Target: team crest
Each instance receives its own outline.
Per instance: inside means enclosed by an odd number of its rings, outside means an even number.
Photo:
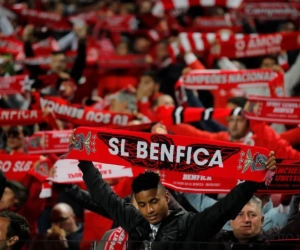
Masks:
[[[266,169],[266,167],[265,162],[267,161],[267,157],[264,155],[256,153],[253,157],[251,151],[249,148],[246,155],[246,159],[244,162],[244,167],[242,171],[242,173],[244,173],[250,168],[252,172],[255,171],[262,171]]]
[[[30,147],[35,148],[37,148],[41,146],[42,142],[42,138],[38,136],[31,138],[29,142]]]

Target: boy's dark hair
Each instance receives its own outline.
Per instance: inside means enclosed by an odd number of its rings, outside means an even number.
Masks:
[[[157,73],[155,71],[149,70],[144,72],[143,72],[141,76],[141,77],[146,76],[148,76],[152,78],[155,83],[159,84],[160,82],[160,80]]]
[[[10,237],[17,236],[19,237],[19,239],[15,244],[11,246],[11,249],[16,250],[21,250],[23,246],[30,238],[30,232],[29,225],[26,219],[22,216],[16,213],[9,211],[3,211],[1,212],[0,213],[0,217],[9,219],[10,221],[9,225],[7,229],[7,233],[6,238],[9,239]]]
[[[14,195],[18,201],[18,202],[19,203],[15,204],[17,208],[21,208],[27,202],[28,196],[28,191],[26,187],[24,185],[17,181],[12,180],[8,180],[6,183],[6,187],[10,189],[11,189],[14,194]]]
[[[161,182],[160,183],[160,178],[158,174],[153,172],[147,172],[142,174],[141,174],[134,179],[132,185],[132,190],[134,194],[139,193],[139,192],[148,190],[153,189],[163,188],[163,186]]]
[[[227,103],[231,103],[237,105],[239,107],[244,108],[244,107],[246,104],[248,100],[246,97],[231,97],[233,98],[229,98],[227,101]]]

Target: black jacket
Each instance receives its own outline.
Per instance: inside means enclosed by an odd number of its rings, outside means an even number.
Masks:
[[[197,243],[206,241],[218,233],[226,222],[231,219],[234,219],[247,202],[249,201],[258,187],[258,183],[244,182],[235,187],[226,197],[220,200],[212,206],[199,213],[195,213],[173,211],[162,221],[151,249],[153,250],[174,249],[178,250],[183,249],[193,250],[199,247]],[[135,242],[145,242],[149,241],[149,237],[151,230],[148,222],[135,207],[127,203],[116,195],[108,184],[103,180],[99,171],[94,166],[92,162],[86,161],[80,161],[78,166],[83,173],[83,179],[94,201],[102,206],[109,214],[113,220],[117,221],[120,226],[129,234],[129,239],[130,243],[128,249],[140,249],[142,243],[132,243]],[[182,227],[181,223],[185,223],[184,227],[186,228],[185,233],[178,232],[178,228]]]
[[[6,179],[2,171],[0,169],[0,200],[2,196],[5,188],[6,186]]]

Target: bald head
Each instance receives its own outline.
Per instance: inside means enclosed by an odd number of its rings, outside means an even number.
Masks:
[[[76,231],[78,227],[77,226],[73,209],[68,204],[64,203],[57,203],[53,208],[51,212],[51,223],[63,229],[66,233],[66,235],[68,235]]]
[[[155,101],[153,107],[154,109],[158,107],[163,106],[171,107],[175,106],[175,103],[173,99],[170,95],[160,95]]]
[[[55,222],[57,221],[66,219],[72,216],[74,216],[74,212],[72,208],[72,207],[65,203],[57,203],[53,208],[51,212],[51,221]]]

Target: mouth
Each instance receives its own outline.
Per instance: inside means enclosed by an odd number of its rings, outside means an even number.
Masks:
[[[149,221],[153,221],[157,219],[158,215],[151,215],[153,216],[149,216],[147,217]]]

